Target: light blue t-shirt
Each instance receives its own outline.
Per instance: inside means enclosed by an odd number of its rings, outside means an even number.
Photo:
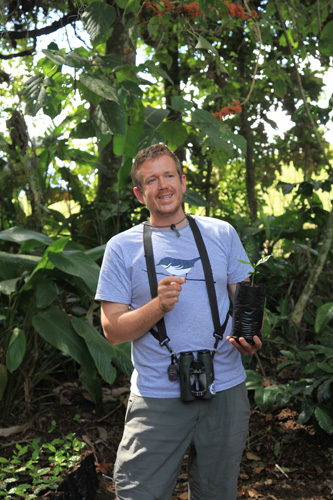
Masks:
[[[152,240],[157,282],[169,275],[184,276],[186,280],[174,309],[164,316],[167,334],[170,339],[170,346],[177,355],[183,351],[213,350],[215,340],[213,336],[214,328],[201,259],[189,224],[178,229],[180,237],[173,230],[152,228]],[[128,304],[130,309],[135,309],[147,303],[151,298],[143,246],[143,225],[141,224],[114,236],[107,245],[103,261],[95,299],[119,303]],[[238,261],[248,261],[245,251],[234,228],[226,222],[208,217],[194,216],[205,243],[213,273],[221,325],[224,321],[229,309],[228,284],[234,284],[247,278],[251,267]],[[167,370],[171,360],[169,352],[166,347],[162,347],[149,331],[140,338],[132,342],[132,360],[134,368],[131,380],[131,391],[137,395],[156,398],[180,396],[179,382],[169,380]],[[239,352],[224,338],[230,334],[232,322],[230,318],[222,340],[219,344],[214,358],[215,380],[216,391],[220,391],[236,386],[245,380],[245,373]]]

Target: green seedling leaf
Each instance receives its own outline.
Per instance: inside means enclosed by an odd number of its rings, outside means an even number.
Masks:
[[[253,267],[253,271],[251,272],[248,273],[252,276],[251,283],[252,287],[254,284],[254,278],[257,272],[257,267],[262,264],[268,261],[268,259],[272,256],[270,255],[266,256],[262,256],[257,262],[258,263],[253,263],[246,261],[238,259],[236,260],[240,262],[240,263],[247,264]]]

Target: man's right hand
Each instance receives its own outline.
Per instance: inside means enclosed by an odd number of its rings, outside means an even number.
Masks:
[[[158,298],[160,302],[160,305],[164,313],[171,311],[179,300],[179,296],[182,289],[182,285],[186,281],[184,277],[168,276],[160,281],[158,285]]]

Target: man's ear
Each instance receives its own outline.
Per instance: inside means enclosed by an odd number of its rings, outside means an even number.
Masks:
[[[145,200],[143,195],[139,187],[135,186],[133,189],[133,191],[136,197],[141,204],[145,204]]]

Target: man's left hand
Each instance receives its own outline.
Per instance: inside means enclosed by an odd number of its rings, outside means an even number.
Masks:
[[[253,339],[254,343],[253,345],[250,344],[242,337],[239,338],[239,342],[229,336],[226,336],[227,340],[241,353],[245,355],[252,355],[254,354],[262,348],[262,343],[259,337],[254,335]]]

